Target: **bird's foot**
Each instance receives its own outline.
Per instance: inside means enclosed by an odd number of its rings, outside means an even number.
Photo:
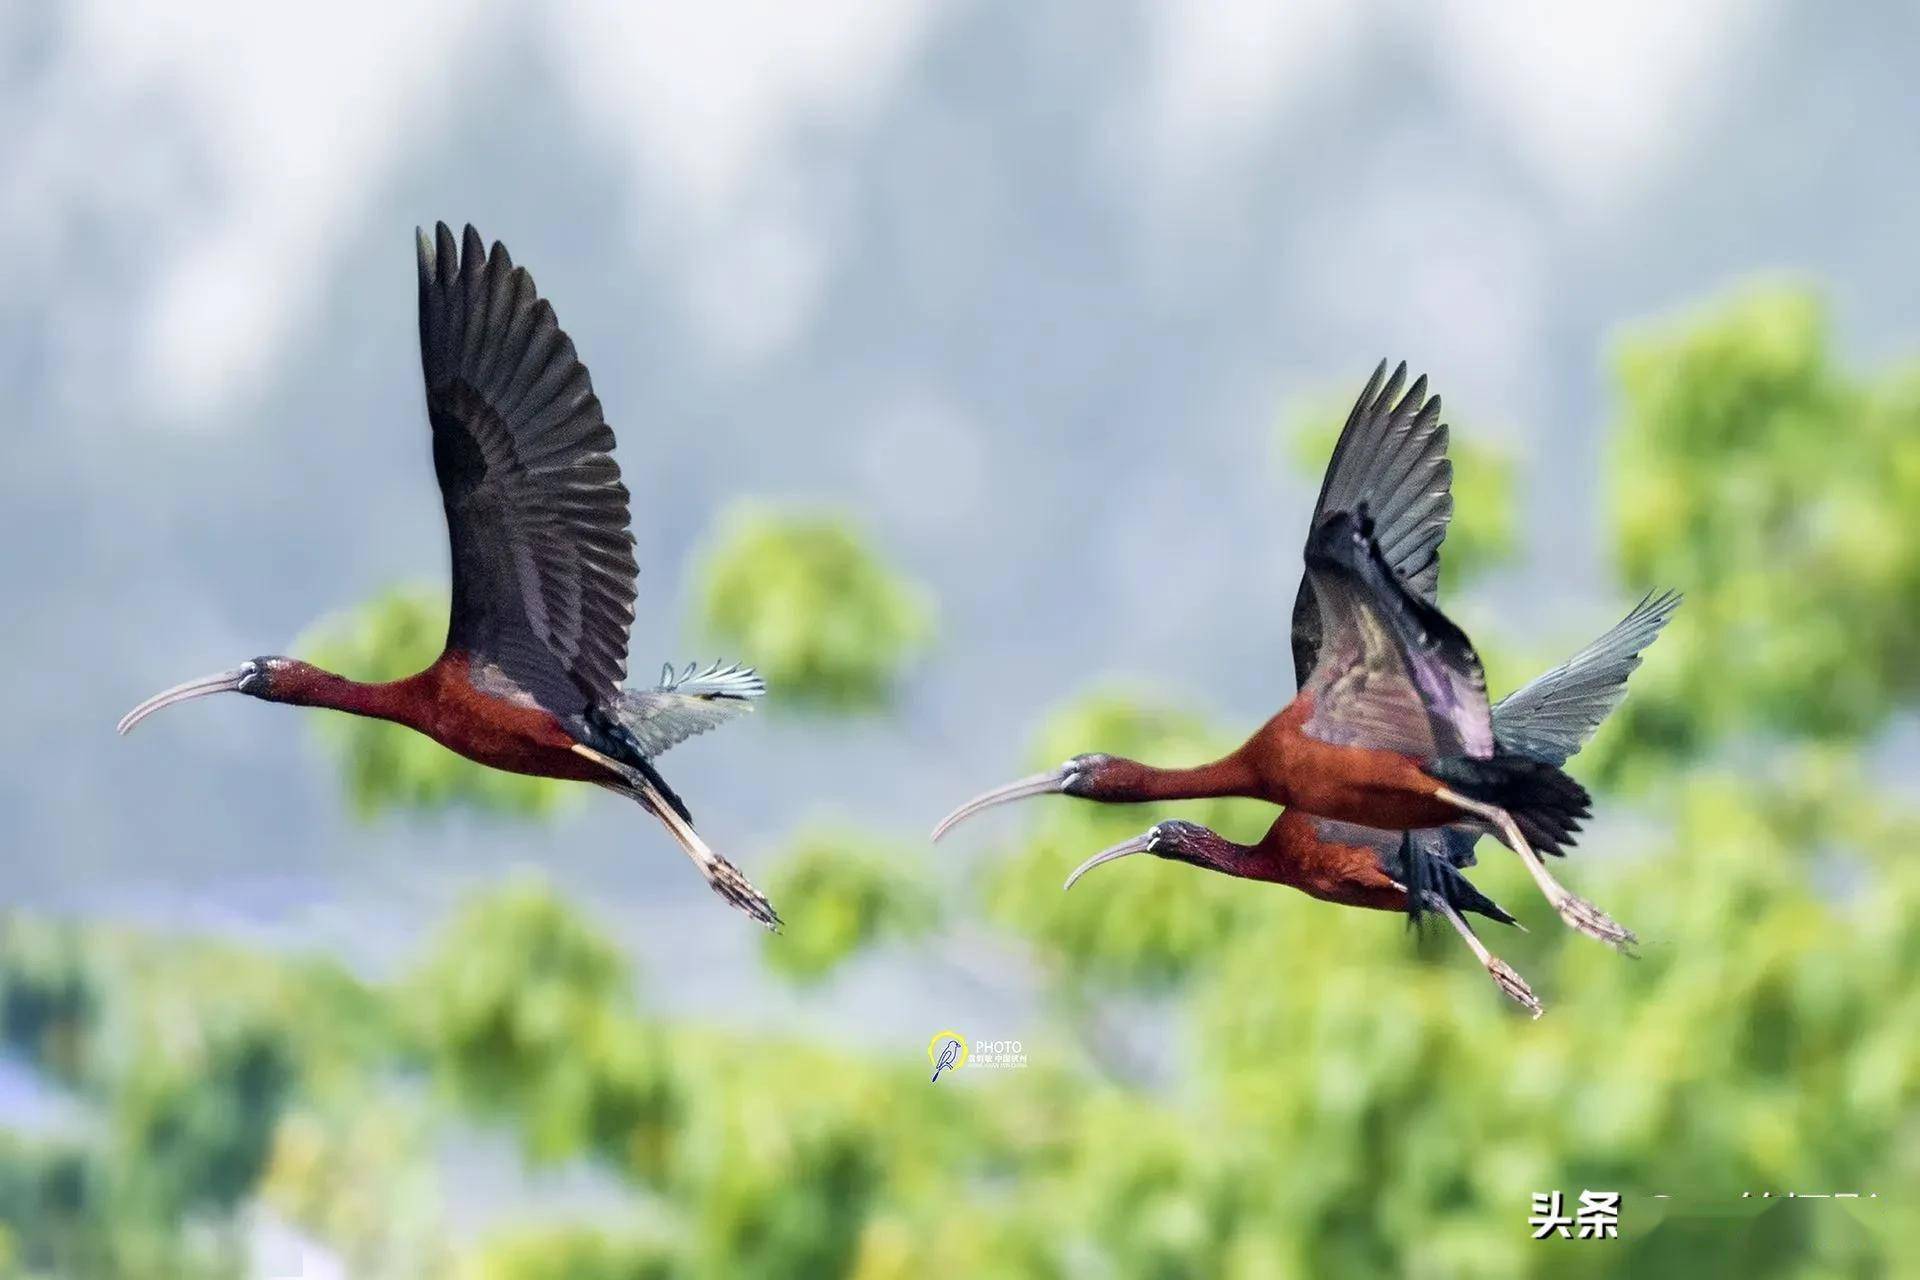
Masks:
[[[1611,946],[1629,956],[1633,955],[1632,947],[1638,940],[1634,933],[1611,918],[1597,907],[1573,894],[1563,891],[1553,904],[1562,918],[1570,927]]]
[[[1488,973],[1503,992],[1527,1010],[1533,1019],[1538,1019],[1543,1014],[1543,1006],[1526,981],[1512,968],[1496,957],[1489,957],[1486,963]]]
[[[757,890],[740,870],[723,858],[714,855],[700,866],[711,887],[730,904],[748,914],[771,931],[778,931],[783,923],[767,898]]]

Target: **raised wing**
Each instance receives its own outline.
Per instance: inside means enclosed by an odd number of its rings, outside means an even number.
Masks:
[[[1670,620],[1681,601],[1679,593],[1667,592],[1645,597],[1619,623],[1563,663],[1511,693],[1492,709],[1494,736],[1507,748],[1561,766],[1584,746],[1602,721],[1625,699],[1629,675],[1640,665],[1641,655]]]
[[[1382,361],[1354,406],[1331,455],[1310,527],[1316,527],[1331,512],[1355,510],[1364,502],[1375,519],[1376,536],[1386,561],[1418,597],[1434,600],[1438,573],[1438,551],[1452,513],[1448,426],[1440,421],[1441,400],[1427,395],[1424,375],[1402,394],[1407,370],[1403,361],[1388,378]],[[1314,666],[1323,630],[1314,594],[1303,578],[1294,605],[1291,637],[1297,685],[1303,685]]]
[[[1314,592],[1325,630],[1317,661],[1303,688],[1313,697],[1304,732],[1322,741],[1387,750],[1424,758],[1461,755],[1484,759],[1493,753],[1493,735],[1481,663],[1466,636],[1435,606],[1415,595],[1387,563],[1372,535],[1371,521],[1364,508],[1358,511],[1334,511],[1317,526],[1307,543],[1307,579]]]
[[[1619,623],[1560,665],[1508,695],[1492,708],[1493,732],[1501,748],[1560,766],[1578,752],[1597,728],[1625,697],[1627,679],[1640,663],[1642,655],[1677,610],[1682,596],[1670,592],[1644,597]],[[1417,833],[1422,837],[1444,840],[1444,858],[1458,868],[1474,865],[1474,848],[1485,829],[1477,824],[1459,824],[1440,831]]]
[[[453,601],[447,645],[498,671],[548,709],[562,715],[613,702],[624,676],[637,570],[629,524],[629,497],[611,453],[615,443],[585,369],[527,271],[513,265],[504,246],[496,242],[489,257],[471,225],[459,250],[444,222],[432,238],[418,234],[420,337],[435,466],[444,499],[452,552]]]
[[[643,755],[651,759],[688,738],[706,732],[751,709],[751,701],[765,693],[765,683],[754,670],[736,665],[723,667],[717,663],[702,671],[691,665],[677,676],[670,665],[663,668],[660,686],[651,690],[622,692],[615,717],[628,730]]]

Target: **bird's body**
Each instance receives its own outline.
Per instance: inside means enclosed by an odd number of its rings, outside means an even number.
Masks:
[[[629,494],[611,454],[615,442],[585,368],[531,279],[497,242],[490,253],[471,225],[459,245],[443,223],[418,241],[420,339],[433,460],[447,518],[453,578],[447,646],[428,668],[401,681],[361,683],[288,657],[264,657],[158,694],[122,719],[123,734],[156,709],[200,695],[231,690],[272,701],[376,717],[406,726],[480,765],[516,773],[594,783],[631,797],[657,816],[721,895],[771,928],[779,922],[769,903],[694,832],[690,813],[652,763],[670,746],[745,711],[765,687],[747,667],[667,668],[659,688],[623,689],[637,571],[629,525]]]
[[[1408,906],[1405,886],[1389,873],[1379,850],[1367,834],[1377,829],[1317,821],[1303,808],[1288,808],[1255,846],[1233,846],[1232,862],[1221,869],[1241,877],[1285,885],[1325,902],[1383,911],[1404,912]]]
[[[481,765],[510,772],[566,780],[597,781],[605,772],[573,750],[581,737],[528,695],[483,666],[477,672],[470,655],[448,649],[422,671],[397,681],[374,683],[356,682],[304,663],[291,664],[273,676],[274,701],[346,712],[398,723]]]
[[[1402,833],[1323,819],[1297,807],[1284,810],[1258,842],[1248,845],[1232,841],[1198,824],[1173,821],[1161,824],[1142,838],[1146,843],[1139,851],[1149,851],[1236,877],[1286,886],[1328,903],[1401,914],[1411,911]],[[1451,867],[1438,888],[1456,907],[1508,924],[1513,918]],[[1080,867],[1074,877],[1114,854],[1110,850]]]

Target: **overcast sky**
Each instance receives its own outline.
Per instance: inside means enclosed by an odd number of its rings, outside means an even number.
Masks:
[[[1020,768],[1045,704],[1116,675],[1249,728],[1291,693],[1284,623],[1312,481],[1283,471],[1273,429],[1298,397],[1349,396],[1382,355],[1428,370],[1454,418],[1521,456],[1527,560],[1491,591],[1515,636],[1572,643],[1611,621],[1627,596],[1606,574],[1596,469],[1609,412],[1603,353],[1614,329],[1769,271],[1824,281],[1848,357],[1864,364],[1920,349],[1910,262],[1920,213],[1913,5],[1604,4],[1542,23],[1505,4],[779,3],[506,5],[420,0],[332,5],[324,19],[262,19],[257,4],[88,1],[0,10],[0,337],[12,458],[0,477],[7,583],[0,823],[12,903],[341,949],[361,959],[403,954],[461,892],[529,862],[594,904],[652,970],[701,955],[716,986],[676,998],[812,1016],[748,976],[752,929],[716,903],[653,824],[610,798],[591,798],[558,829],[352,824],[303,715],[234,698],[195,704],[116,742],[116,716],[158,686],[287,645],[311,620],[398,581],[442,579],[446,552],[417,379],[412,227],[470,220],[532,269],[588,364],[619,438],[643,565],[633,670],[700,656],[685,631],[686,560],[727,500],[750,495],[847,509],[941,602],[944,646],[914,678],[901,722],[828,732],[759,717],[674,752],[667,768],[715,843],[753,871],[800,817],[836,811],[915,838],[953,801]],[[835,1006],[901,1027],[883,973]]]

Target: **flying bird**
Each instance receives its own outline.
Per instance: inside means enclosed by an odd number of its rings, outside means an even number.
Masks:
[[[400,723],[481,764],[516,773],[595,783],[635,800],[660,821],[720,896],[771,929],[780,918],[741,872],[701,840],[687,807],[653,763],[667,748],[734,718],[765,692],[761,678],[743,665],[666,668],[656,689],[623,689],[638,573],[629,526],[629,494],[612,454],[615,442],[585,367],[528,272],[497,241],[490,252],[470,224],[460,245],[443,222],[432,237],[417,232],[419,327],[433,462],[444,502],[451,550],[452,603],[445,649],[424,671],[391,683],[360,683],[287,656],[264,656],[166,690],[135,707],[117,725],[122,735],[163,707],[210,694],[233,691],[270,702],[326,708]]]
[[[1306,549],[1307,572],[1296,595],[1291,636],[1298,691],[1291,702],[1227,757],[1196,767],[1173,770],[1101,753],[1076,756],[1057,768],[982,794],[958,808],[935,828],[935,838],[984,807],[1053,792],[1110,803],[1234,796],[1260,799],[1351,825],[1392,831],[1469,822],[1495,833],[1522,858],[1549,901],[1570,926],[1623,949],[1634,940],[1630,932],[1556,882],[1539,855],[1562,852],[1588,811],[1587,793],[1557,766],[1496,739],[1479,659],[1465,635],[1433,605],[1440,548],[1452,510],[1447,429],[1423,376],[1407,387],[1404,363],[1389,378],[1383,361],[1356,402],[1328,465]],[[1423,892],[1411,898],[1415,911],[1428,905]]]
[[[1417,921],[1425,910],[1439,914],[1458,932],[1501,989],[1538,1018],[1543,1006],[1522,977],[1487,949],[1464,916],[1473,912],[1509,925],[1517,922],[1461,874],[1474,860],[1473,847],[1483,829],[1473,824],[1409,831],[1390,831],[1314,816],[1299,808],[1288,808],[1256,845],[1242,845],[1190,821],[1166,821],[1087,860],[1066,879],[1068,889],[1093,867],[1142,852],[1234,876],[1289,885],[1319,899],[1350,906],[1408,913]],[[1552,765],[1565,764],[1625,696],[1627,680],[1681,601],[1676,594],[1648,595],[1615,626],[1563,663],[1510,694],[1491,709],[1495,739]]]

